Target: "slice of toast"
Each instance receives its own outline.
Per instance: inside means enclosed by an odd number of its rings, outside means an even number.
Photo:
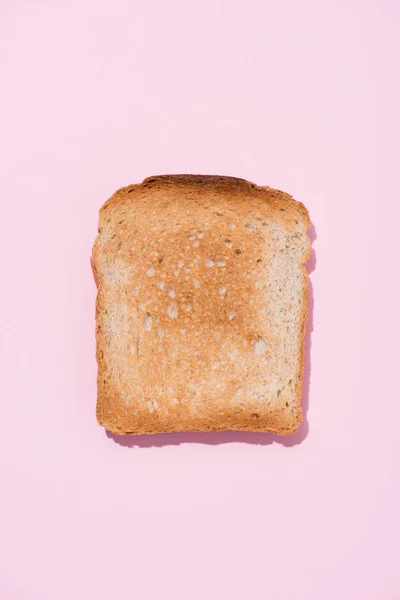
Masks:
[[[178,431],[234,430],[271,431],[280,434],[293,434],[299,426],[302,416],[301,403],[308,296],[308,279],[304,264],[310,254],[310,241],[306,234],[310,222],[306,208],[283,192],[231,177],[188,175],[166,175],[147,178],[143,183],[119,189],[101,208],[98,233],[93,249],[92,265],[97,286],[96,325],[98,376],[97,420],[109,431],[120,434],[133,434]]]

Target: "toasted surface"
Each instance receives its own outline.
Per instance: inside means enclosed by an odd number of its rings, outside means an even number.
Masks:
[[[92,265],[97,286],[96,323],[98,373],[97,420],[109,431],[120,434],[234,429],[292,434],[300,425],[304,356],[304,343],[308,301],[308,280],[304,264],[310,253],[310,243],[306,233],[309,223],[308,213],[304,206],[285,193],[231,177],[186,175],[148,177],[142,184],[128,186],[117,191],[100,209],[99,232],[93,248]]]

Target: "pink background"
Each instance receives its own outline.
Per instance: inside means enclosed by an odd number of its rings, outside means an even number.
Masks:
[[[399,104],[400,6],[397,0],[202,0],[137,1],[127,0],[2,0],[0,10],[1,106],[1,249],[2,263],[0,387],[1,396],[0,597],[5,600],[169,599],[400,600],[399,543],[400,469],[399,318]],[[314,255],[310,268],[314,300],[309,329],[306,394],[307,422],[293,439],[284,441],[270,435],[224,434],[143,437],[118,443],[95,423],[96,372],[94,328],[95,288],[88,263],[100,206],[116,189],[154,174],[179,172],[234,175],[289,191],[308,206],[315,228]]]

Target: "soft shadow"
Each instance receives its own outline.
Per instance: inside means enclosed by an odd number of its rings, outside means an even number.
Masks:
[[[106,435],[116,443],[125,447],[138,447],[145,448],[152,447],[175,446],[187,443],[197,443],[209,445],[217,445],[231,443],[244,443],[256,445],[269,445],[275,443],[288,447],[293,447],[303,442],[308,435],[309,427],[307,415],[309,406],[309,400],[311,369],[311,336],[313,328],[314,299],[312,282],[309,276],[308,281],[309,287],[308,318],[306,330],[304,375],[302,400],[303,416],[302,423],[296,433],[290,436],[281,436],[267,432],[224,431],[200,432],[180,432],[138,435],[116,435],[106,430]],[[317,262],[315,252],[313,248],[310,258],[306,264],[306,268],[309,275],[315,270]],[[317,238],[315,227],[311,225],[307,232],[312,244]]]

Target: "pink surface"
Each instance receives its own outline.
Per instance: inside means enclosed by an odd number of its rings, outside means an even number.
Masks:
[[[1,249],[2,263],[0,387],[1,399],[0,598],[6,600],[205,599],[270,598],[276,600],[399,600],[400,469],[399,321],[399,105],[400,4],[395,0],[189,1],[70,0],[66,2],[2,0],[0,21],[1,89]],[[179,172],[234,175],[289,191],[308,206],[315,227],[312,283],[314,302],[309,331],[311,347],[306,389],[307,422],[295,439],[281,441],[269,435],[227,434],[158,436],[117,443],[95,423],[95,388],[94,287],[89,260],[100,205],[115,189],[154,174]]]

